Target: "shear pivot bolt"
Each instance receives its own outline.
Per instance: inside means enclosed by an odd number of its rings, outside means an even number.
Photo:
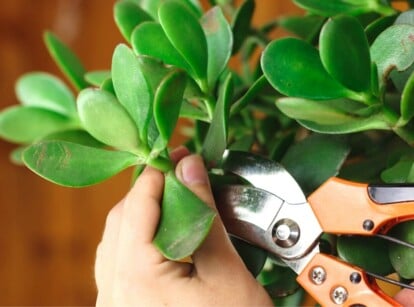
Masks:
[[[290,247],[294,245],[298,242],[300,235],[300,229],[298,225],[295,221],[288,219],[282,219],[276,223],[273,228],[272,235],[274,241],[277,245],[281,247],[286,248]]]
[[[348,293],[346,289],[347,288],[341,287],[343,286],[338,286],[331,291],[331,299],[335,304],[339,305],[344,304],[348,297]]]
[[[326,272],[324,268],[319,266],[315,267],[310,271],[310,278],[312,282],[316,285],[321,285],[326,279]]]

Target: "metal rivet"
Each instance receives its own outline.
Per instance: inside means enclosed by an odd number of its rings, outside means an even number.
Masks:
[[[344,304],[348,297],[348,292],[345,287],[339,286],[338,286],[331,291],[331,299],[335,304],[339,305]]]
[[[292,220],[288,219],[282,219],[276,223],[273,227],[272,234],[273,239],[276,244],[281,247],[286,248],[290,247],[294,245],[298,242],[300,235],[300,229],[297,223]]]
[[[371,231],[373,229],[375,224],[374,223],[372,220],[366,219],[368,220],[364,220],[363,225],[363,229],[367,231]]]
[[[310,276],[309,276],[312,282],[316,285],[321,285],[325,281],[327,276],[326,272],[324,268],[319,266],[315,266],[317,267],[312,268],[310,272]]]
[[[360,283],[362,279],[361,274],[357,272],[353,272],[350,276],[350,279],[351,283],[356,284]]]

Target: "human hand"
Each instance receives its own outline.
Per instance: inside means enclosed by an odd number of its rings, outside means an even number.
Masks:
[[[184,306],[255,306],[273,305],[271,299],[248,271],[229,240],[219,216],[215,219],[211,231],[205,241],[192,257],[192,263],[182,263],[170,261],[164,258],[152,243],[159,219],[164,177],[161,172],[148,167],[140,176],[134,186],[124,199],[111,210],[108,216],[102,240],[98,247],[95,268],[95,274],[98,290],[97,306],[156,306],[161,305]],[[200,157],[194,155],[188,156],[187,150],[181,149],[174,152],[172,158],[179,162],[176,168],[176,177],[211,207],[215,208],[206,170]]]

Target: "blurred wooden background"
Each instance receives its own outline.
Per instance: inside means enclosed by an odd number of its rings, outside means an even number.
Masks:
[[[99,241],[107,212],[128,191],[130,174],[126,172],[98,186],[82,189],[71,189],[58,187],[40,178],[24,168],[12,165],[7,158],[14,146],[0,140],[0,283],[0,305],[94,305],[96,293],[93,276],[93,266],[96,246]],[[90,0],[13,0],[0,3],[0,91],[2,95],[0,102],[1,109],[17,103],[14,93],[14,82],[21,74],[31,71],[47,71],[61,76],[54,64],[49,57],[43,44],[42,34],[45,29],[51,29],[76,52],[89,70],[109,68],[114,45],[123,41],[114,24],[112,16],[112,6],[114,1]],[[279,14],[300,12],[288,1],[257,1],[256,22],[264,22]],[[172,145],[179,143],[179,139],[175,139]]]

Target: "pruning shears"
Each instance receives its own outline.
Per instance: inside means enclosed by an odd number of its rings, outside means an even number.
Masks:
[[[221,166],[223,172],[235,175],[249,184],[231,184],[222,186],[216,194],[216,201],[220,215],[229,233],[251,244],[262,248],[283,262],[298,274],[297,279],[298,283],[323,306],[402,306],[383,292],[376,283],[377,276],[333,256],[320,253],[319,240],[323,233],[372,236],[379,236],[394,240],[386,234],[393,226],[402,221],[414,219],[414,186],[406,186],[368,185],[345,180],[335,177],[329,179],[307,198],[294,178],[278,163],[246,152],[226,151]],[[404,285],[409,288],[414,289],[411,285]]]

